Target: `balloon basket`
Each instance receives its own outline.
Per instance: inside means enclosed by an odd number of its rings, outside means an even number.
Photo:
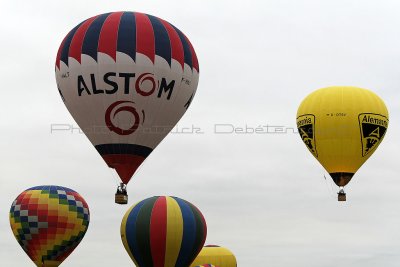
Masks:
[[[338,200],[339,202],[346,201],[346,193],[342,192],[339,192],[338,195]]]
[[[123,205],[128,203],[128,195],[119,193],[116,193],[115,196],[115,202],[116,204],[120,204]]]

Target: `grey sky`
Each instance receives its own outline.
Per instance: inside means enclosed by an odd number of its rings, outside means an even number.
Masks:
[[[63,132],[50,133],[51,123],[62,123],[77,126],[60,99],[55,85],[54,64],[57,49],[65,34],[78,23],[93,15],[117,10],[140,11],[163,18],[178,27],[190,38],[198,55],[200,66],[200,81],[196,96],[190,108],[179,123],[179,127],[200,127],[205,134],[170,134],[151,155],[129,185],[130,204],[153,195],[176,195],[193,203],[203,212],[208,224],[207,243],[224,245],[236,254],[240,267],[261,266],[286,267],[354,267],[397,266],[400,259],[400,181],[398,177],[399,119],[400,75],[399,1],[333,0],[217,1],[213,0],[83,1],[20,1],[2,0],[0,22],[1,43],[0,56],[1,88],[0,108],[1,112],[0,167],[0,266],[14,267],[31,266],[30,261],[13,237],[8,220],[9,207],[16,196],[25,189],[34,185],[55,184],[70,187],[82,194],[90,206],[91,224],[81,244],[62,266],[133,266],[120,241],[119,228],[122,217],[129,206],[118,206],[113,203],[116,175],[109,169],[83,134]],[[352,85],[371,89],[383,98],[390,112],[390,126],[384,141],[366,164],[361,168],[347,188],[348,200],[345,204],[336,202],[336,190],[329,178],[325,183],[323,170],[292,130],[286,134],[214,134],[215,124],[231,124],[237,127],[265,125],[295,127],[295,116],[299,103],[310,91],[330,85]]]

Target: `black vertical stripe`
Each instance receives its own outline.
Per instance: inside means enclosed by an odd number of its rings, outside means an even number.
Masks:
[[[83,43],[82,48],[82,54],[85,54],[92,57],[96,62],[97,60],[97,56],[99,39],[102,27],[106,19],[111,13],[107,13],[99,16],[93,21],[87,30]]]
[[[136,228],[138,231],[136,232],[137,244],[138,248],[140,249],[140,253],[142,257],[143,263],[144,261],[144,266],[149,267],[153,266],[152,256],[151,252],[150,235],[150,228],[151,216],[153,208],[155,203],[159,197],[153,197],[148,200],[142,207],[138,214],[136,224]]]
[[[169,36],[167,31],[164,26],[160,21],[159,19],[153,16],[149,15],[147,15],[153,27],[155,40],[155,54],[165,59],[170,66],[171,64],[171,45]]]
[[[191,69],[193,68],[192,57],[192,55],[190,47],[183,33],[177,28],[174,25],[170,24],[175,30],[179,36],[180,39],[183,46],[184,54],[184,62],[189,65]]]
[[[190,203],[186,201],[186,202],[190,207],[194,215],[196,223],[196,229],[195,234],[196,232],[195,240],[193,245],[192,250],[190,255],[193,255],[189,263],[193,262],[195,258],[200,251],[204,244],[205,240],[205,235],[206,233],[204,231],[205,227],[205,223],[201,214],[199,214],[199,210],[194,206]]]
[[[62,48],[60,59],[63,62],[68,66],[68,58],[70,45],[74,36],[76,32],[79,28],[85,21],[79,24],[69,32],[66,38]]]
[[[121,16],[119,28],[118,33],[117,47],[117,51],[124,53],[131,57],[135,62],[136,58],[136,23],[135,14],[132,12],[124,12],[122,16]]]

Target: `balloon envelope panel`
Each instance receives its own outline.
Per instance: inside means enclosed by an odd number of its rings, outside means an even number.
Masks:
[[[228,249],[223,247],[215,246],[204,246],[196,258],[190,266],[193,267],[204,264],[212,264],[221,267],[237,267],[237,263],[236,258],[232,252]]]
[[[176,197],[159,196],[146,199],[133,206],[128,210],[123,219],[121,225],[121,236],[124,246],[131,258],[137,266],[156,267],[185,267],[189,266],[201,249],[205,241],[207,230],[206,223],[202,214],[193,204]]]
[[[188,38],[178,29],[171,24],[157,17],[137,12],[113,12],[89,18],[70,31],[61,44],[56,59],[56,77],[58,89],[64,103],[75,120],[108,165],[116,170],[124,183],[128,181],[139,166],[170,131],[188,109],[195,94],[199,76],[199,66],[195,51]]]
[[[10,211],[10,224],[15,237],[23,249],[37,266],[57,266],[68,257],[80,242],[85,234],[89,224],[89,209],[87,204],[83,198],[76,192],[66,187],[54,186],[38,186],[26,190],[19,195],[12,204]]]
[[[383,101],[374,93],[368,90],[360,88],[347,86],[336,86],[317,90],[306,97],[300,105],[297,114],[297,125],[301,138],[309,150],[313,155],[331,175],[335,182],[340,186],[344,186],[350,181],[351,177],[374,152],[382,140],[386,132],[388,125],[388,111]]]

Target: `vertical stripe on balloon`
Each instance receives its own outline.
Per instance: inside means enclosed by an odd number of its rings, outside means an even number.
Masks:
[[[73,37],[78,28],[80,27],[82,23],[80,23],[74,28],[70,31],[65,40],[63,47],[61,51],[60,60],[66,64],[68,67],[68,57],[70,45]]]
[[[178,34],[175,30],[169,23],[164,20],[160,19],[161,22],[164,26],[168,33],[169,38],[171,46],[171,57],[179,62],[183,69],[184,61],[184,51],[182,43]]]
[[[124,12],[120,20],[120,24],[119,27],[118,32],[117,51],[124,53],[131,57],[135,62],[136,60],[136,27],[135,14],[132,12]]]
[[[136,52],[144,55],[148,57],[154,65],[155,53],[154,32],[152,26],[152,25],[147,15],[146,15],[142,13],[135,13],[136,17],[136,27],[137,35]]]
[[[189,39],[185,36],[185,38],[187,42],[189,45],[192,57],[193,68],[197,70],[197,72],[199,72],[199,68],[198,59],[196,55],[195,51]]]
[[[179,29],[172,25],[177,33],[178,33],[180,39],[183,46],[184,52],[184,62],[189,65],[190,69],[191,68],[193,67],[192,62],[192,56],[190,47],[187,41],[185,36]]]
[[[82,47],[82,54],[85,54],[91,57],[96,61],[97,61],[97,56],[99,40],[100,33],[103,25],[106,19],[109,15],[111,13],[107,13],[105,14],[99,15],[92,23],[88,29],[85,36]]]
[[[183,225],[183,234],[181,248],[178,258],[176,262],[176,266],[189,266],[194,259],[195,258],[189,258],[189,256],[194,255],[193,251],[195,251],[199,248],[194,247],[195,241],[196,222],[192,211],[189,205],[185,201],[178,198],[174,197],[175,201],[179,204],[182,214],[184,224]]]
[[[65,36],[58,50],[56,58],[56,66],[59,70],[60,68],[61,53],[63,48],[66,40],[68,36],[69,35]]]
[[[166,249],[165,266],[175,266],[175,264],[181,248],[181,242],[183,234],[183,221],[182,214],[180,208],[178,204],[174,199],[170,197],[166,197],[167,201],[167,210],[168,214],[167,221],[167,233],[166,237],[168,241]],[[182,223],[174,223],[171,221],[179,221]]]
[[[115,62],[116,60],[117,39],[118,37],[118,29],[123,12],[116,12],[110,14],[105,21],[100,33],[98,49],[98,52],[101,52],[106,54],[110,56]]]
[[[155,42],[155,54],[165,59],[170,66],[171,66],[171,46],[170,41],[167,30],[165,28],[158,18],[154,17],[155,16],[148,15],[148,17],[151,23],[154,30]]]
[[[196,223],[196,236],[194,244],[194,248],[198,247],[198,251],[196,251],[196,253],[200,252],[200,251],[204,244],[206,238],[207,232],[207,228],[205,220],[202,214],[193,204],[189,203],[187,204],[190,206],[195,217]]]
[[[137,216],[136,221],[136,225],[137,229],[141,229],[141,231],[136,231],[137,242],[144,264],[143,266],[153,266],[153,261],[151,253],[150,234],[150,230],[151,214],[155,203],[158,197],[154,197],[144,202],[142,207]]]
[[[87,31],[87,30],[91,24],[97,17],[98,16],[95,16],[83,22],[83,23],[76,32],[72,40],[69,50],[69,57],[76,59],[80,64],[81,62],[82,46],[85,35]]]
[[[141,208],[145,202],[141,201],[133,207],[131,211],[125,215],[127,215],[124,219],[122,225],[126,228],[124,229],[126,230],[121,233],[125,234],[125,238],[127,242],[128,247],[126,247],[128,252],[132,252],[131,257],[139,266],[143,266],[143,260],[139,251],[138,245],[136,237],[136,220],[137,216],[141,209]]]
[[[150,232],[151,252],[153,260],[153,267],[164,267],[165,256],[166,238],[166,233],[167,227],[166,223],[167,219],[167,203],[165,197],[159,197],[155,203],[151,215],[150,228]]]

